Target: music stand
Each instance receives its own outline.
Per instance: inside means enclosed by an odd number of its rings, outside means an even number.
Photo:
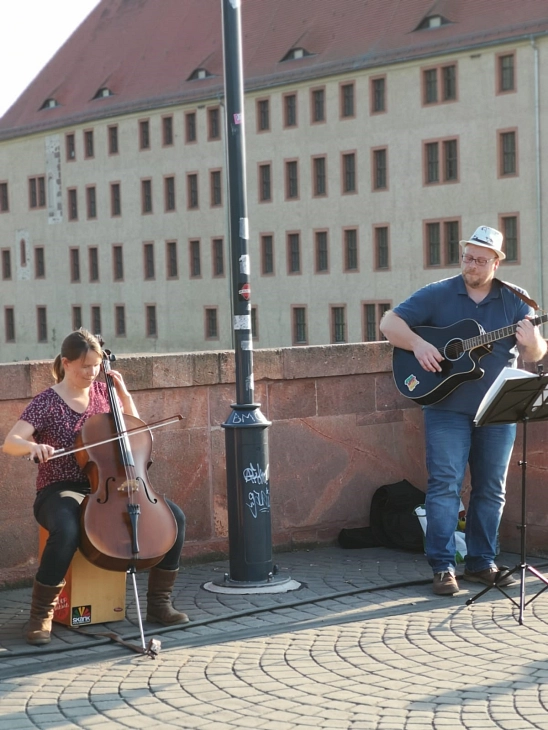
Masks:
[[[529,422],[548,420],[548,376],[542,374],[542,366],[539,366],[539,373],[503,379],[499,387],[494,384],[494,391],[488,405],[484,406],[485,400],[481,404],[475,419],[476,426],[495,424],[508,424],[520,422],[523,424],[523,439],[522,458],[518,463],[522,470],[521,509],[521,523],[520,527],[521,539],[520,562],[512,569],[505,570],[498,577],[499,582],[513,573],[520,572],[520,597],[519,604],[496,582],[465,602],[469,605],[493,588],[497,589],[519,609],[519,624],[523,624],[524,608],[548,588],[548,578],[526,562],[526,506],[527,426]],[[545,584],[533,597],[525,602],[525,572],[530,573]],[[489,398],[489,391],[485,399]],[[504,371],[500,374],[504,376]]]

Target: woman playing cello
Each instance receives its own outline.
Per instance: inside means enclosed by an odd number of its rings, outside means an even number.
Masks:
[[[64,584],[64,578],[80,540],[80,505],[90,490],[89,479],[80,468],[73,454],[52,459],[55,450],[73,447],[75,438],[89,417],[110,411],[105,384],[96,381],[101,365],[103,352],[99,341],[86,330],[80,329],[67,336],[53,365],[54,385],[36,396],[26,408],[5,439],[2,451],[13,456],[27,456],[38,461],[37,492],[34,504],[34,514],[37,522],[50,533],[34,580],[30,618],[26,639],[29,644],[38,645],[49,643],[54,609]],[[171,603],[171,594],[177,577],[185,530],[185,515],[178,506],[166,499],[177,525],[177,537],[173,546],[160,562],[150,570],[147,595],[147,621],[168,625],[188,622],[187,615],[175,610]],[[138,418],[137,409],[120,373],[109,369],[123,412]]]

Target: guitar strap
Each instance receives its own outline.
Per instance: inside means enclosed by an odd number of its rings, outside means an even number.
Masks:
[[[502,280],[498,279],[499,283],[509,289],[519,298],[534,309],[536,312],[540,309],[539,305],[532,299],[527,296],[518,290],[512,285]]]

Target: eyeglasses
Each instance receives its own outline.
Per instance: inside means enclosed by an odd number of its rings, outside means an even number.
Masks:
[[[490,258],[486,258],[482,257],[476,258],[468,254],[462,254],[462,261],[466,264],[470,264],[474,263],[480,266],[485,266],[489,262],[496,260],[496,257]]]

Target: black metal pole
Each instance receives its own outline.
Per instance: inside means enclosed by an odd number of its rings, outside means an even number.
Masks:
[[[267,428],[270,424],[260,410],[260,404],[254,403],[254,388],[251,316],[250,262],[248,249],[249,231],[247,212],[245,158],[245,130],[240,0],[222,0],[225,97],[225,125],[227,149],[229,225],[229,245],[230,249],[236,382],[236,403],[223,427],[225,431],[230,573],[225,576],[225,585],[260,585],[275,580],[272,556],[269,468]]]

